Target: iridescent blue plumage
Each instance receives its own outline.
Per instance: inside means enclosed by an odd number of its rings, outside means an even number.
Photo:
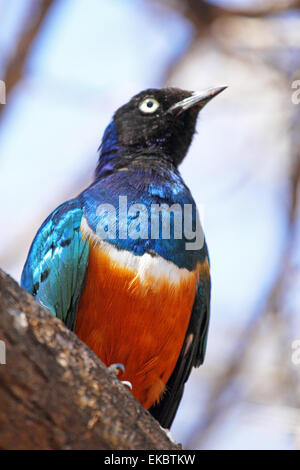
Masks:
[[[101,144],[99,148],[101,159],[100,157],[95,173],[96,178],[100,178],[109,173],[119,166],[117,165],[120,163],[119,158],[124,151],[123,147],[120,144],[117,137],[116,128],[113,120],[106,128],[103,135]]]
[[[189,190],[184,183],[178,171],[174,166],[169,165],[165,169],[154,156],[147,156],[147,160],[140,161],[140,165],[132,165],[106,175],[96,182],[79,196],[84,211],[84,215],[91,229],[96,233],[98,225],[102,219],[98,209],[101,204],[110,204],[116,209],[117,225],[116,238],[107,238],[107,240],[119,249],[131,251],[137,256],[141,256],[146,253],[155,254],[175,263],[180,268],[184,267],[190,270],[194,269],[197,263],[205,258],[207,250],[186,250],[186,243],[191,242],[184,235],[184,226],[186,222],[184,216],[184,206],[190,205],[192,209],[192,230],[196,232],[196,221],[197,215],[196,206]],[[128,237],[120,240],[119,233],[119,224],[125,221],[120,219],[118,210],[120,196],[127,197],[127,211],[134,204],[143,204],[150,216],[153,205],[161,206],[159,238],[151,238],[151,227],[149,222],[148,231],[144,228],[141,238],[135,239]],[[170,207],[177,204],[177,210],[182,213],[182,238],[174,239],[174,214],[162,205]],[[170,217],[170,239],[163,238],[162,221]],[[129,215],[126,220],[123,229],[127,232],[133,218]],[[105,222],[110,222],[107,215]],[[111,226],[116,222],[111,219]]]
[[[72,200],[61,205],[47,218],[39,230],[33,242],[22,273],[21,284],[26,290],[34,295],[37,301],[46,306],[54,315],[63,320],[70,329],[74,328],[77,304],[82,290],[88,261],[89,247],[87,241],[82,238],[80,231],[80,226],[83,212],[78,200]]]

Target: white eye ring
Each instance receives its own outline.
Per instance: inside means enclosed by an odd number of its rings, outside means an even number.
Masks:
[[[154,113],[159,107],[160,105],[158,101],[156,99],[152,98],[146,98],[140,103],[139,108],[143,113],[148,114]]]

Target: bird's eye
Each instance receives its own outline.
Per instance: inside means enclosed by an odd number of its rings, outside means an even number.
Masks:
[[[148,114],[153,113],[158,109],[160,105],[158,101],[156,99],[152,98],[146,98],[140,103],[139,108],[141,112]]]

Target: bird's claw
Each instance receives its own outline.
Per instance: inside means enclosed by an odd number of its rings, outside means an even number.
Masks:
[[[125,371],[125,367],[123,364],[119,363],[115,363],[108,366],[108,370],[114,374],[114,375],[118,376],[118,375],[120,372],[120,370],[123,374]],[[131,390],[133,389],[131,382],[127,381],[121,381],[122,384],[127,387]]]
[[[132,382],[126,381],[121,381],[121,383],[125,386],[127,386],[131,391],[133,388],[133,387],[131,383]]]
[[[123,374],[125,371],[125,366],[123,364],[119,363],[113,363],[115,364],[111,364],[108,368],[108,370],[114,374],[114,375],[118,376],[118,375],[120,372],[120,370]]]

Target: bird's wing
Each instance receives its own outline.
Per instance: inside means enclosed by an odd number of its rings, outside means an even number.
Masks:
[[[211,286],[209,273],[204,276],[200,273],[193,307],[187,332],[182,349],[173,372],[166,386],[166,390],[161,400],[158,404],[152,406],[149,411],[160,423],[165,428],[170,428],[173,421],[183,393],[185,384],[190,374],[192,367],[198,367],[203,363],[205,355],[209,322],[210,310],[210,296]]]
[[[88,261],[89,249],[88,242],[81,237],[80,227],[82,216],[82,210],[78,200],[72,200],[61,205],[47,218],[39,230],[32,244],[22,273],[21,284],[28,292],[35,296],[36,300],[47,307],[52,313],[63,321],[69,329],[73,330],[75,322],[78,302],[84,283]]]

